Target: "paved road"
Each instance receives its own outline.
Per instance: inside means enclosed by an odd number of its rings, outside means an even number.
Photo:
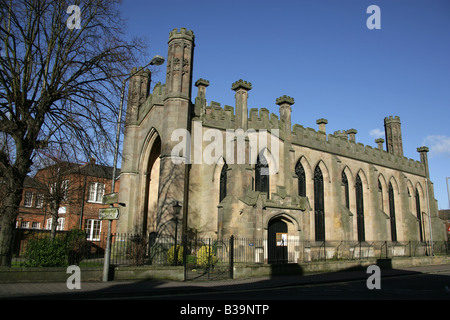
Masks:
[[[137,299],[171,299],[175,298],[185,300],[256,300],[260,301],[269,300],[280,300],[284,301],[289,300],[450,300],[450,272],[438,274],[419,274],[403,275],[381,278],[381,285],[380,289],[368,289],[367,284],[367,280],[346,280],[335,283],[313,284],[306,285],[302,284],[285,285],[278,287],[240,289],[228,291],[222,291],[202,293],[203,292],[189,293],[180,293],[176,295],[164,295],[142,296]]]
[[[120,281],[82,283],[80,290],[75,289],[69,290],[65,283],[24,283],[0,284],[0,300],[45,299],[55,299],[112,300],[204,300],[321,300],[400,299],[439,299],[450,300],[450,265],[409,268],[398,270],[381,270],[380,284],[382,288],[369,290],[367,286],[367,280],[371,275],[365,270],[329,273],[325,274],[270,277],[214,282],[136,281],[118,282]]]

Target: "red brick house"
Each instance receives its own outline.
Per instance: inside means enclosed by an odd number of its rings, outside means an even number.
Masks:
[[[442,210],[438,210],[440,211],[438,213],[440,218],[445,221],[446,228],[447,232],[447,240],[449,240],[450,242],[450,209],[446,209]]]
[[[63,162],[39,170],[34,177],[27,177],[24,184],[23,197],[16,223],[16,228],[25,229],[50,230],[53,218],[50,213],[49,196],[55,192],[55,185],[61,185],[59,189],[62,193],[58,211],[58,223],[57,230],[63,230],[82,229],[86,231],[88,240],[97,241],[107,232],[108,221],[99,220],[99,209],[109,206],[102,204],[102,195],[111,193],[112,168],[96,164],[94,159],[85,164],[78,164]],[[116,193],[119,188],[119,180],[116,179],[115,187]],[[115,220],[112,224],[112,232],[115,233]],[[120,172],[116,169],[116,178]]]

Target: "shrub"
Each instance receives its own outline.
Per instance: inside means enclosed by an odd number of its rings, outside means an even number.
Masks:
[[[218,261],[218,259],[213,252],[212,248],[208,246],[202,246],[198,252],[197,253],[197,265],[201,267],[207,267],[215,265]]]
[[[69,263],[71,265],[77,265],[81,262],[85,255],[85,253],[88,247],[88,242],[86,239],[86,235],[85,231],[77,229],[72,230],[66,235],[65,240],[68,245]]]
[[[168,250],[167,257],[167,261],[169,265],[173,265],[174,261],[175,253],[174,254],[175,248],[175,246],[173,246]],[[183,264],[183,246],[177,245],[177,265]]]
[[[132,238],[131,237],[131,242],[129,248],[128,254],[131,259],[131,264],[135,266],[143,265],[146,253],[147,243],[147,239],[146,241],[145,237],[140,236],[136,236]]]
[[[67,242],[62,239],[54,238],[55,239],[47,238],[42,238],[40,239],[33,239],[29,240],[26,252],[26,257],[25,266],[30,267],[65,267],[69,266],[69,246]]]

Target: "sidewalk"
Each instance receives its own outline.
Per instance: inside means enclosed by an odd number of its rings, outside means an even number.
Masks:
[[[365,280],[371,275],[362,270],[351,271],[315,274],[253,278],[249,279],[215,281],[181,282],[156,280],[138,281],[81,282],[81,289],[68,289],[65,283],[16,283],[0,284],[0,300],[8,299],[22,299],[26,298],[37,299],[108,299],[108,296],[116,296],[122,293],[128,297],[145,293],[146,296],[169,295],[175,294],[202,292],[234,291],[241,290],[258,289],[288,286],[308,285],[346,281]],[[381,269],[381,278],[386,277],[422,273],[450,273],[450,265],[434,265],[396,269]]]

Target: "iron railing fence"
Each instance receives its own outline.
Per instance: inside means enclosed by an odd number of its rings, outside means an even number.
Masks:
[[[221,268],[230,271],[230,264],[237,263],[255,264],[274,263],[300,263],[318,261],[368,259],[371,258],[384,259],[396,257],[409,257],[439,255],[450,255],[449,242],[442,241],[428,242],[411,241],[401,242],[379,241],[309,241],[290,238],[282,243],[271,243],[266,239],[258,239],[234,237],[222,239],[177,237],[176,241],[173,236],[158,236],[150,234],[144,236],[137,234],[115,233],[111,235],[111,245],[110,264],[115,266],[124,265],[183,265],[189,270],[197,270],[207,265],[208,270]],[[104,262],[106,243],[106,234],[102,235],[95,239],[84,238],[69,236],[71,232],[64,232],[58,231],[56,237],[65,240],[70,251],[70,259],[71,263],[87,266],[101,266]],[[27,259],[27,248],[32,240],[51,237],[49,231],[16,229],[14,234],[13,245],[13,262],[20,265],[25,263]]]
[[[267,239],[235,238],[234,247],[234,263],[297,263],[319,261],[344,260],[367,259],[371,258],[384,259],[396,257],[409,257],[439,255],[450,255],[450,251],[449,242],[441,241],[431,242],[409,241],[402,242],[380,241],[363,241],[365,242],[343,240],[327,241],[314,241],[289,239],[282,243],[276,243],[271,245]]]

